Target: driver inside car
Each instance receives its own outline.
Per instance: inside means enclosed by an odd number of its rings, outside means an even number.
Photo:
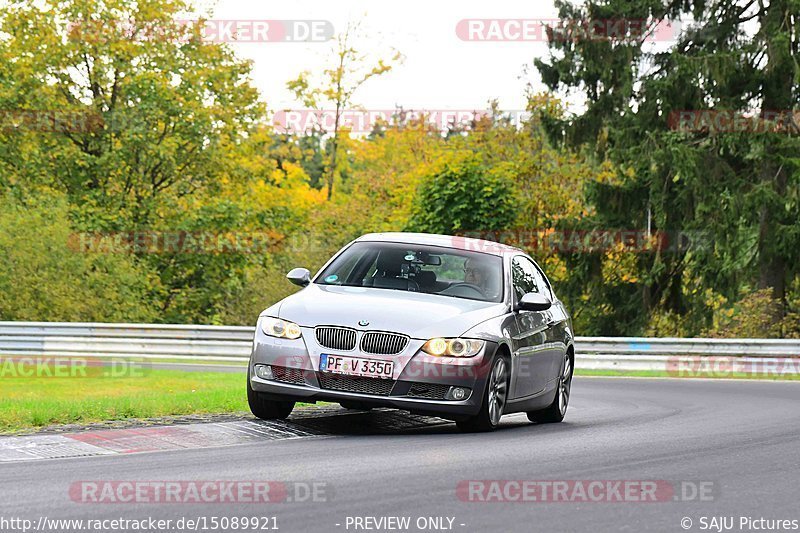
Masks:
[[[479,260],[473,258],[466,260],[464,267],[464,282],[478,287],[486,297],[494,297],[497,291],[495,285],[491,279],[489,274],[490,270],[487,265],[484,264]]]

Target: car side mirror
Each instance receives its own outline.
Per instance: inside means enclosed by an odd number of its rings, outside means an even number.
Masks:
[[[310,283],[311,279],[309,270],[305,268],[294,268],[286,276],[289,281],[294,284],[302,287],[306,286]]]
[[[545,295],[538,293],[526,293],[520,300],[517,309],[531,311],[544,311],[548,309],[552,306],[552,302]]]

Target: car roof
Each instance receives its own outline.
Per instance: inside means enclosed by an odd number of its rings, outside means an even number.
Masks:
[[[524,254],[520,249],[507,245],[488,240],[467,237],[436,234],[401,232],[386,232],[382,233],[369,233],[358,238],[353,242],[385,242],[426,245],[437,246],[484,253],[500,256],[507,254],[517,253]]]

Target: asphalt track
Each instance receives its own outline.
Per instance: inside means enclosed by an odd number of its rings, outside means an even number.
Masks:
[[[740,529],[740,517],[800,520],[800,383],[782,382],[594,378],[576,377],[567,420],[557,425],[533,425],[520,415],[505,417],[501,429],[489,434],[459,434],[453,424],[430,418],[427,426],[396,412],[333,412],[304,423],[310,434],[290,439],[253,437],[242,443],[220,447],[208,446],[158,452],[0,463],[0,518],[122,518],[276,517],[280,532],[345,531],[444,531],[448,529],[416,528],[419,517],[451,517],[453,531],[549,531],[685,531],[686,517],[692,520],[690,531],[711,530],[711,517],[733,517],[735,531],[756,531],[747,524]],[[326,501],[255,504],[78,503],[69,497],[69,486],[82,480],[272,480],[325,483]],[[677,489],[667,501],[590,501],[570,496],[571,502],[471,502],[460,499],[457,486],[466,480],[560,480],[588,482],[594,480],[663,480]],[[409,529],[355,529],[352,517],[411,517]]]

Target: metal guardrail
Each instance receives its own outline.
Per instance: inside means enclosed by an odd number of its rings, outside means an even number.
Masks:
[[[38,356],[102,358],[117,357],[129,357],[141,359],[243,363],[248,360],[254,331],[252,327],[132,324],[21,322],[0,322],[0,356]],[[739,365],[757,365],[784,364],[787,358],[798,360],[788,373],[800,373],[800,340],[668,338],[576,337],[576,367],[591,369],[628,370],[665,370],[672,366],[696,363],[702,357],[735,358]]]
[[[251,348],[254,331],[252,327],[131,324],[22,322],[0,322],[0,355],[39,355],[65,357],[73,356],[90,358],[131,357],[142,359],[168,359],[173,360],[246,362]]]
[[[718,355],[767,357],[800,357],[800,339],[719,339],[697,338],[654,338],[632,337],[576,337],[576,351],[587,354],[637,355],[643,354],[656,355]]]
[[[576,367],[590,370],[660,371],[679,377],[686,377],[707,375],[721,377],[735,373],[760,377],[778,377],[788,375],[800,375],[800,340],[788,339],[719,339],[697,338],[626,338],[604,337],[577,337],[576,342]]]

